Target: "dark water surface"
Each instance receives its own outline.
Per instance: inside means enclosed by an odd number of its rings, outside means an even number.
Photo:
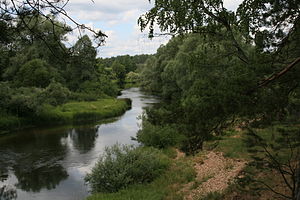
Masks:
[[[139,128],[140,120],[136,118],[142,113],[145,107],[158,101],[154,97],[142,94],[137,87],[122,91],[120,98],[128,98],[132,99],[132,109],[128,111],[123,115],[112,122],[88,126],[74,126],[27,130],[1,137],[0,140],[0,188],[5,185],[17,190],[17,200],[80,200],[85,198],[88,194],[88,188],[84,183],[84,175],[89,172],[106,146],[112,145],[116,143],[125,144],[136,144],[131,140],[131,136],[135,136]]]

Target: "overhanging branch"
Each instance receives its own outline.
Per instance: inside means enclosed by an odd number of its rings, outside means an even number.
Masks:
[[[299,62],[300,64],[300,57],[299,57],[295,59],[292,63],[288,65],[283,69],[279,72],[274,74],[260,82],[257,87],[256,87],[249,91],[249,93],[251,93],[258,89],[266,86],[275,80],[279,78],[295,67]]]

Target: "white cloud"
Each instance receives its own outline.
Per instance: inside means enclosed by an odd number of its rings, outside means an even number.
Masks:
[[[79,19],[95,21],[96,20],[103,21],[114,24],[112,21],[117,21],[122,22],[130,20],[135,19],[142,13],[151,8],[151,6],[147,0],[115,0],[111,1],[103,0],[94,0],[94,4],[90,1],[82,0],[73,0],[68,4],[67,11],[73,16],[77,16]]]
[[[154,38],[151,40],[148,38],[146,33],[140,33],[138,26],[134,26],[134,30],[130,36],[126,39],[125,40],[120,37],[118,33],[114,31],[110,31],[106,32],[109,37],[108,38],[105,46],[100,48],[99,51],[99,56],[102,57],[110,57],[118,55],[123,55],[127,54],[131,55],[142,54],[151,54],[155,53],[157,49],[160,45],[168,43],[169,37],[163,37],[165,36]]]
[[[71,0],[67,7],[67,12],[80,23],[87,23],[88,26],[104,31],[108,36],[105,46],[99,48],[98,53],[99,57],[108,57],[127,54],[131,55],[149,53],[155,53],[157,48],[162,44],[166,44],[170,37],[165,37],[163,36],[155,38],[151,40],[147,38],[147,32],[141,33],[137,25],[137,20],[139,16],[149,10],[152,6],[148,0],[113,0],[109,1],[105,0],[94,0],[94,4],[91,0]],[[235,10],[242,1],[243,0],[224,0],[225,7],[231,10]],[[74,44],[77,40],[79,35],[78,33],[68,36],[69,43]],[[84,34],[92,35],[88,31]]]
[[[224,5],[227,9],[235,11],[242,2],[244,0],[224,0]]]

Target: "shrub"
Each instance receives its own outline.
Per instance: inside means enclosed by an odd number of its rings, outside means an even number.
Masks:
[[[55,106],[63,104],[67,102],[69,98],[71,93],[68,88],[65,87],[60,83],[53,81],[52,81],[45,90],[41,93],[40,97],[43,103],[46,103]]]
[[[8,107],[9,112],[17,116],[22,117],[26,117],[30,116],[30,117],[34,116],[39,109],[41,105],[41,103],[39,100],[38,96],[42,93],[42,89],[37,88],[33,87],[20,87],[22,88],[14,89],[11,98],[9,102]]]
[[[211,192],[209,193],[204,197],[200,199],[202,200],[219,200],[224,199],[223,195],[221,193],[215,192]]]
[[[104,153],[96,164],[91,173],[86,175],[85,179],[89,184],[91,186],[92,192],[116,192],[121,189],[126,188],[130,185],[136,184],[147,183],[153,181],[157,177],[167,168],[169,164],[169,160],[159,150],[152,148],[135,148],[131,146],[126,146],[114,145],[114,146],[106,148]]]
[[[1,111],[2,110],[6,110],[8,107],[9,102],[11,98],[11,89],[8,83],[6,82],[0,82],[0,100],[1,98],[0,105],[0,113]]]
[[[10,130],[18,128],[21,124],[22,123],[22,119],[19,118],[15,116],[8,115],[4,113],[0,113],[0,136],[2,132],[3,133],[7,133]]]
[[[137,73],[133,72],[129,72],[126,76],[126,82],[131,83],[135,83],[139,82],[140,79],[140,75]]]
[[[137,141],[147,146],[152,146],[158,148],[163,148],[171,146],[179,145],[185,138],[185,136],[177,131],[175,127],[170,125],[162,126],[156,126],[146,121],[144,122],[143,123],[143,129],[138,132],[137,135]]]
[[[83,93],[87,93],[89,94],[94,93],[98,95],[102,95],[103,92],[101,91],[100,84],[98,81],[94,81],[91,80],[87,81],[86,81],[80,84],[78,89],[77,92]]]
[[[44,87],[48,86],[52,78],[54,78],[58,75],[54,68],[50,67],[48,63],[43,60],[39,59],[34,59],[30,61],[29,61],[22,66],[18,72],[16,78],[15,76],[16,81],[19,86],[40,87],[44,88]]]

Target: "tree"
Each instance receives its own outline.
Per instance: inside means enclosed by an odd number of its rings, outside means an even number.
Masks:
[[[276,134],[272,133],[273,134],[272,139],[268,141],[268,140],[252,129],[248,129],[248,146],[250,146],[250,151],[252,152],[254,161],[250,164],[258,168],[263,170],[267,168],[274,170],[279,176],[286,186],[288,192],[277,191],[276,187],[272,186],[259,178],[260,177],[254,177],[254,180],[250,181],[261,183],[259,184],[266,187],[279,197],[286,199],[297,200],[299,197],[300,190],[299,189],[299,180],[297,180],[299,177],[299,168],[300,146],[300,137],[299,128],[295,127],[282,127],[276,129]]]
[[[19,86],[31,87],[33,86],[37,87],[44,88],[48,86],[51,80],[55,78],[57,73],[54,68],[53,68],[48,64],[44,61],[39,59],[35,59],[26,63],[22,66],[18,72],[15,80]]]
[[[126,73],[128,73],[132,71],[135,71],[137,66],[136,65],[133,61],[132,59],[133,58],[128,55],[124,55],[126,56],[118,56],[117,58],[118,62],[119,62],[123,65],[125,66]]]
[[[139,74],[131,71],[131,73],[130,71],[127,75],[126,73],[126,81],[130,83],[138,83],[140,79],[140,78]]]
[[[125,82],[126,72],[125,66],[120,63],[117,61],[116,61],[112,64],[111,68],[112,67],[113,72],[115,75],[117,79],[119,87],[121,87],[122,88]]]
[[[25,22],[31,20],[28,25],[39,32],[48,41],[45,44],[44,41],[34,35],[26,29],[20,28],[18,35],[13,35],[14,39],[7,44],[3,48],[3,54],[7,56],[3,56],[3,61],[5,64],[3,67],[3,73],[2,78],[5,80],[13,80],[16,76],[22,65],[32,60],[36,59],[40,59],[46,62],[54,68],[62,72],[67,64],[68,60],[67,48],[64,46],[63,42],[65,39],[65,35],[70,31],[68,27],[64,28],[63,24],[57,21],[53,21],[58,27],[53,28],[51,23],[45,20],[45,18],[40,16],[33,18],[24,18]],[[64,82],[61,74],[58,81]],[[18,21],[16,21],[18,27],[22,25],[18,25]]]
[[[165,34],[176,35],[184,35],[189,32],[197,34],[185,40],[186,44],[177,47],[183,51],[174,50],[175,56],[170,54],[161,59],[159,50],[152,64],[157,64],[146,77],[146,87],[153,88],[169,101],[163,105],[164,112],[157,111],[159,118],[164,118],[165,123],[175,123],[189,135],[188,149],[192,152],[201,149],[203,141],[213,134],[217,134],[231,122],[238,118],[246,124],[257,122],[262,125],[275,120],[288,120],[288,112],[291,105],[296,108],[299,91],[300,59],[299,55],[300,13],[300,2],[295,0],[264,1],[256,0],[244,0],[236,12],[227,10],[224,6],[222,0],[155,0],[154,7],[138,19],[142,31],[149,27],[149,37],[160,35],[153,32],[156,24]],[[300,164],[294,170],[296,174],[294,183],[298,184],[292,189],[299,192],[300,173]],[[177,120],[168,120],[169,112],[176,116]],[[160,72],[156,78],[151,81],[150,76],[156,72]],[[293,195],[293,199],[300,200],[299,193]],[[152,117],[150,121],[160,124]],[[295,163],[300,163],[297,156]],[[292,112],[299,113],[299,109]],[[175,39],[170,42],[174,44]]]
[[[65,9],[69,1],[67,0],[47,1],[49,0],[25,0],[19,1],[13,0],[7,1],[9,0],[5,0],[0,2],[0,20],[7,22],[13,21],[16,19],[20,19],[20,23],[22,24],[22,27],[29,31],[34,35],[45,42],[46,45],[48,42],[45,37],[37,31],[32,28],[29,24],[31,20],[27,21],[24,19],[28,18],[32,18],[40,16],[44,17],[45,21],[49,22],[53,28],[60,27],[62,26],[57,25],[54,19],[55,17],[59,16],[62,18],[66,19],[73,24],[72,30],[80,30],[84,29],[89,31],[93,33],[95,41],[98,45],[102,45],[106,37],[107,37],[101,30],[97,31],[84,25],[79,23],[72,18]],[[35,27],[39,27],[37,23]]]
[[[150,69],[151,73],[142,73],[149,82],[145,84],[151,89],[160,93],[166,99],[181,107],[184,116],[181,121],[192,134],[191,137],[201,137],[199,148],[204,138],[216,131],[237,117],[245,119],[263,118],[271,120],[283,113],[289,101],[289,97],[298,87],[297,82],[299,70],[294,68],[300,63],[300,57],[292,52],[300,50],[291,42],[299,42],[299,13],[299,3],[293,0],[279,1],[269,1],[245,0],[239,7],[237,12],[227,10],[223,5],[223,1],[189,0],[180,1],[170,0],[156,0],[153,8],[139,18],[139,24],[142,30],[149,28],[149,37],[155,37],[154,24],[158,24],[160,29],[172,35],[194,32],[193,36],[186,38],[180,47],[180,38],[184,38],[184,35],[174,39],[165,47],[158,51],[156,58],[146,70]],[[259,23],[255,23],[262,18],[266,19]],[[265,26],[266,30],[261,31]],[[256,12],[257,8],[261,12]],[[171,48],[172,43],[175,47]],[[156,71],[155,75],[150,77]]]
[[[96,51],[92,44],[92,42],[87,35],[85,35],[79,39],[76,43],[73,48],[73,52],[70,64],[67,67],[67,75],[66,73],[68,84],[70,89],[75,90],[79,88],[80,84],[85,83],[83,82],[88,81],[95,80],[97,76],[96,71]]]
[[[105,94],[109,95],[110,96],[116,96],[118,93],[118,87],[117,83],[113,81],[114,77],[113,73],[111,69],[112,68],[106,68],[102,65],[99,65],[98,63],[98,71],[99,87],[101,91]]]
[[[268,48],[269,52],[279,51],[281,47],[285,45],[288,38],[294,32],[295,28],[299,22],[299,13],[300,5],[298,1],[292,0],[275,1],[269,0],[265,1],[253,0],[244,0],[239,7],[237,12],[230,11],[225,8],[222,1],[218,0],[186,0],[182,1],[170,0],[155,0],[155,6],[148,12],[139,18],[139,24],[142,31],[149,27],[149,37],[155,37],[154,24],[157,23],[162,31],[172,34],[180,34],[190,32],[198,33],[206,35],[219,35],[227,38],[231,41],[231,45],[235,50],[235,55],[244,62],[246,66],[254,63],[243,48],[242,44],[238,41],[237,34],[242,34],[245,41],[249,43],[261,40],[257,45],[260,50]],[[277,58],[274,54],[273,60]],[[274,65],[270,61],[270,65]]]

